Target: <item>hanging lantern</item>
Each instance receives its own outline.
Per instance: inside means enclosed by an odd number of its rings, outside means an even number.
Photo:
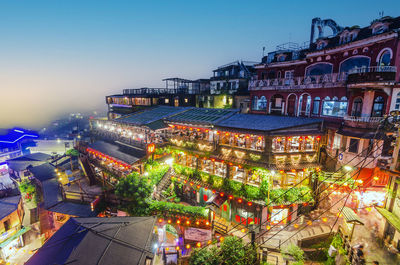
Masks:
[[[248,202],[248,206],[252,206],[252,202]]]
[[[321,137],[322,136],[318,136],[316,137],[317,141],[320,141]]]
[[[238,203],[242,203],[242,199],[240,197],[238,200]]]
[[[182,223],[181,222],[179,219],[175,222],[178,224]]]
[[[201,247],[201,243],[199,242],[195,245],[199,248]]]
[[[233,198],[232,194],[231,196],[230,194],[228,197],[229,200],[232,200]]]

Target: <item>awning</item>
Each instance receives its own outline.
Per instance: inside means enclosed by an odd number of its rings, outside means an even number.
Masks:
[[[342,212],[346,222],[349,223],[364,225],[364,224],[360,219],[358,216],[351,208],[347,207],[343,207]]]
[[[13,235],[9,238],[1,243],[0,244],[0,248],[4,248],[5,247],[14,240],[25,233],[31,229],[31,227],[24,227],[18,231]]]
[[[396,216],[396,215],[384,208],[379,207],[375,207],[376,210],[392,225],[396,230],[400,232],[400,218]]]
[[[360,131],[362,130],[355,131],[354,129],[348,130],[344,129],[346,128],[342,128],[338,130],[337,133],[338,134],[345,136],[353,137],[357,138],[370,139],[377,139],[382,140],[386,139],[387,136],[383,133],[381,132],[377,132],[375,136],[375,131],[371,129],[372,130],[365,131],[367,130]]]

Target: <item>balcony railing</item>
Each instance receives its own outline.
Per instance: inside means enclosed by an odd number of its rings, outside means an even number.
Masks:
[[[396,66],[376,66],[372,67],[365,67],[355,68],[349,71],[348,74],[361,73],[368,73],[372,72],[376,73],[385,72],[394,72],[394,74],[397,70]]]
[[[357,83],[362,83],[360,84],[372,82],[374,85],[377,82],[394,82],[396,78],[396,72],[397,68],[394,66],[379,66],[375,67],[368,67],[352,69],[348,74],[348,78],[347,83],[353,85],[357,85]]]
[[[347,121],[353,122],[368,123],[378,123],[380,122],[385,118],[381,117],[374,117],[368,116],[364,117],[350,116],[344,116],[344,120]]]
[[[303,76],[291,78],[268,79],[262,80],[253,80],[249,82],[249,90],[276,90],[299,89],[312,88],[333,87],[341,85],[344,85],[347,78],[347,73],[334,73],[332,74],[321,75],[315,76]]]

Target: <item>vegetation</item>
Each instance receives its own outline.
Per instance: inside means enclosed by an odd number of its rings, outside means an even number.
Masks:
[[[234,265],[238,265],[257,264],[257,252],[255,247],[251,245],[246,245],[241,238],[235,237],[227,237],[221,244],[220,248],[215,247],[199,249],[194,250],[189,260],[189,264],[194,265],[212,265],[217,264]]]
[[[71,170],[73,170],[73,165],[72,158],[74,157],[78,157],[79,155],[79,151],[73,148],[71,149],[70,149],[66,151],[66,155],[70,157],[70,160]]]
[[[260,186],[260,187],[244,184],[239,182],[213,175],[184,166],[175,164],[173,166],[176,173],[183,175],[195,180],[199,180],[210,185],[213,189],[222,190],[237,197],[243,197],[250,201],[263,200],[268,204],[268,182],[267,171],[262,169],[256,168],[255,170],[262,180]],[[282,204],[286,202],[294,203],[295,202],[313,202],[313,197],[309,187],[294,187],[296,188],[284,189],[270,189],[270,202],[277,204]]]
[[[170,167],[166,164],[160,163],[154,160],[149,159],[146,163],[145,166],[145,170],[147,174],[148,172],[148,177],[151,181],[151,185],[158,185],[158,184],[167,172],[169,168]]]
[[[294,244],[291,244],[281,250],[281,253],[283,257],[287,259],[291,257],[297,262],[293,264],[300,265],[304,264],[304,252],[301,248]]]
[[[149,210],[150,214],[161,214],[164,216],[180,214],[181,215],[186,215],[190,216],[194,218],[207,218],[208,216],[208,209],[207,211],[204,207],[192,206],[188,206],[186,205],[169,202],[159,201],[152,201],[149,206]]]
[[[124,178],[119,181],[116,187],[115,194],[127,200],[124,206],[127,212],[133,215],[147,215],[148,209],[150,203],[149,198],[152,192],[151,179],[144,177],[140,177],[138,173],[132,172]]]
[[[29,202],[37,203],[38,197],[37,199],[38,194],[37,193],[36,186],[33,184],[28,180],[23,180],[19,185],[19,189],[26,201]]]

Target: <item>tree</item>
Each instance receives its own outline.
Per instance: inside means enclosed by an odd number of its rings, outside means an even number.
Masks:
[[[236,237],[232,237],[228,237],[224,240],[219,248],[214,247],[210,248],[206,248],[199,250],[195,250],[191,256],[189,263],[192,265],[197,265],[204,264],[209,265],[220,264],[222,263],[226,265],[238,265],[257,264],[257,252],[255,247],[251,245],[245,244],[241,238]]]
[[[73,168],[72,157],[78,157],[79,155],[79,151],[73,148],[71,149],[70,149],[66,151],[66,155],[70,157],[71,172],[72,170],[73,172]]]
[[[115,194],[120,197],[126,200],[125,207],[128,212],[132,215],[146,215],[148,211],[149,203],[149,198],[152,191],[151,182],[149,178],[142,176],[135,172],[133,172],[124,178],[119,181],[116,187]]]
[[[298,246],[294,244],[291,244],[281,250],[281,253],[284,258],[290,258],[287,256],[291,256],[296,262],[293,264],[300,265],[304,264],[304,251]]]

